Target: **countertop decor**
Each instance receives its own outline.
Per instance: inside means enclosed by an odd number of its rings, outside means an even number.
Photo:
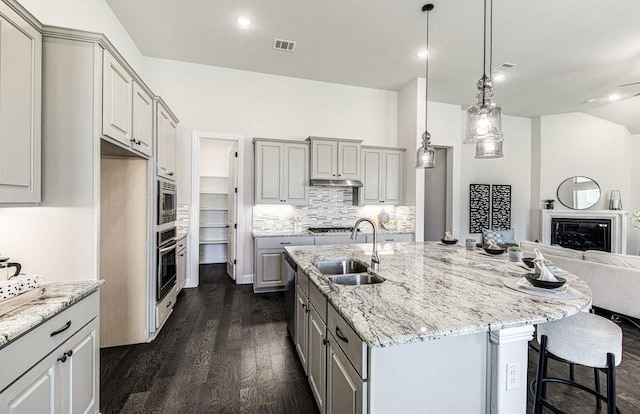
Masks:
[[[50,282],[45,285],[47,289],[44,296],[6,314],[0,318],[0,349],[19,337],[97,290],[104,282],[102,279],[95,281],[82,281]]]
[[[567,317],[587,307],[591,302],[591,291],[585,282],[572,274],[566,275],[568,284],[582,294],[582,298],[566,300],[543,298],[510,289],[503,282],[507,279],[519,280],[527,271],[516,263],[497,259],[482,253],[444,246],[435,242],[387,244],[379,253],[381,262],[377,274],[386,280],[382,283],[365,286],[347,286],[330,283],[311,262],[341,258],[356,258],[368,264],[371,258],[371,244],[285,247],[298,265],[324,294],[328,300],[371,348],[384,347],[536,324]]]

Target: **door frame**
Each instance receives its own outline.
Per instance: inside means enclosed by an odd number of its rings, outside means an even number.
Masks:
[[[200,139],[209,139],[225,141],[235,141],[238,154],[236,168],[236,180],[238,184],[238,191],[236,201],[236,217],[237,221],[236,242],[236,284],[242,281],[242,272],[238,269],[242,269],[243,260],[242,237],[244,233],[244,210],[243,206],[244,194],[244,137],[240,135],[235,135],[206,131],[193,131],[192,136],[191,173],[191,197],[189,231],[190,244],[192,248],[188,249],[188,257],[189,261],[187,287],[197,287],[199,283],[199,237],[200,199],[199,194],[200,190],[199,169]]]

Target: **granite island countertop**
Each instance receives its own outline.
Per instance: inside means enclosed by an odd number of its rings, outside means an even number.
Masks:
[[[19,337],[96,291],[104,282],[104,280],[93,280],[89,281],[78,281],[50,282],[46,284],[47,290],[43,296],[0,317],[0,349]]]
[[[377,274],[387,280],[379,284],[359,286],[338,285],[330,282],[312,265],[313,261],[340,258],[356,258],[368,264],[371,258],[371,244],[312,246],[289,246],[285,247],[299,267],[308,275],[311,283],[315,284],[369,347],[383,347],[542,323],[570,316],[589,306],[591,302],[591,291],[585,282],[571,274],[564,276],[570,286],[584,295],[579,299],[559,299],[536,296],[506,287],[503,281],[509,278],[517,281],[528,271],[504,257],[499,259],[480,251],[468,251],[461,245],[446,246],[436,242],[391,243],[378,250],[381,261]]]
[[[335,236],[350,236],[351,232],[337,233],[312,233],[305,229],[301,232],[295,232],[294,229],[259,229],[254,228],[252,232],[253,238],[266,237],[312,237]],[[378,235],[391,234],[414,234],[414,229],[399,229],[393,230],[379,229],[377,232]],[[363,226],[360,230],[359,234],[366,235],[373,235],[372,228]]]

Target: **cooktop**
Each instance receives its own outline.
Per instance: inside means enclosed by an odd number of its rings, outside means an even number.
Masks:
[[[307,229],[311,233],[342,233],[347,234],[352,232],[353,231],[353,227],[311,227]],[[360,231],[359,228],[358,231]]]

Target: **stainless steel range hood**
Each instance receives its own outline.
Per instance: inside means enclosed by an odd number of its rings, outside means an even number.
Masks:
[[[311,179],[310,182],[311,186],[337,187],[362,187],[363,185],[360,180],[344,180],[322,179]]]

